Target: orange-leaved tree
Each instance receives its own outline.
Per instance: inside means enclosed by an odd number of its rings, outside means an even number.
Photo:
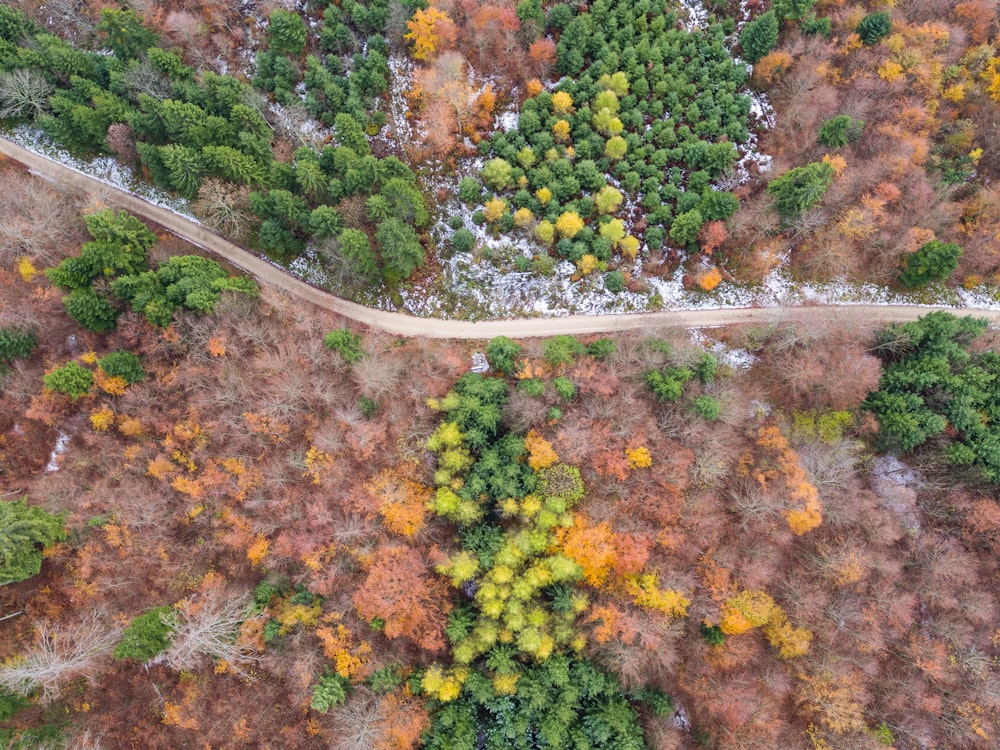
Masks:
[[[429,570],[419,551],[407,546],[389,543],[380,545],[371,556],[365,581],[355,594],[354,605],[361,617],[369,621],[384,621],[384,633],[389,638],[407,637],[421,648],[431,651],[441,651],[445,646],[444,631],[446,612],[450,607],[446,584]]]

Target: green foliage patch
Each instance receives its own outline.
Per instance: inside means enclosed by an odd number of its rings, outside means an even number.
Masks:
[[[16,326],[0,327],[0,370],[8,363],[15,359],[26,359],[31,356],[38,343],[38,337],[32,329]]]
[[[774,199],[775,208],[785,220],[794,220],[806,210],[820,201],[834,178],[834,169],[828,162],[814,162],[807,165],[790,169],[769,183],[767,191]]]
[[[988,483],[1000,482],[1000,376],[1000,355],[992,351],[975,352],[970,345],[986,330],[987,321],[970,317],[958,318],[946,312],[933,312],[914,322],[889,326],[880,333],[873,351],[885,366],[877,391],[869,394],[861,406],[875,414],[879,423],[878,442],[883,449],[910,451],[932,443],[943,449],[950,463],[973,467]]]
[[[349,681],[338,674],[327,672],[319,678],[312,688],[312,698],[310,704],[311,709],[320,713],[327,713],[331,708],[341,705],[346,700],[350,685]]]
[[[725,44],[726,33],[721,23],[689,32],[678,28],[677,19],[664,0],[611,0],[590,5],[587,12],[575,13],[571,5],[553,5],[546,20],[550,32],[558,38],[556,68],[564,76],[554,92],[545,91],[524,101],[516,128],[478,144],[486,160],[480,176],[487,189],[508,199],[507,214],[524,207],[540,220],[533,230],[536,240],[553,247],[555,254],[577,262],[587,253],[606,263],[616,251],[631,258],[641,245],[640,238],[625,235],[609,242],[606,228],[627,205],[641,205],[650,247],[658,246],[676,224],[672,239],[688,246],[711,211],[702,204],[716,193],[708,184],[736,162],[736,144],[746,142],[749,100],[741,91],[746,79],[746,67],[735,64]],[[459,196],[469,204],[481,200],[481,188],[463,181]]]
[[[94,377],[92,372],[75,361],[71,361],[60,367],[55,369],[43,376],[43,383],[45,387],[54,392],[70,396],[74,402],[80,398],[89,394],[93,386]]]
[[[162,606],[151,609],[145,613],[134,618],[124,630],[121,641],[115,648],[113,654],[115,659],[122,660],[147,661],[163,651],[170,645],[173,631],[176,627],[176,614],[171,606]]]
[[[124,351],[110,353],[98,361],[98,365],[103,372],[111,377],[119,377],[129,385],[142,381],[146,377],[146,373],[139,359],[134,353]]]
[[[948,278],[957,267],[959,259],[963,251],[960,245],[933,240],[924,244],[914,252],[903,257],[902,264],[902,270],[899,275],[899,279],[905,286],[912,288],[924,285],[931,281],[944,279]]]
[[[516,695],[497,694],[490,679],[478,670],[470,674],[458,699],[441,705],[435,713],[431,727],[425,735],[423,746],[429,750],[472,750],[481,747],[491,750],[530,750],[574,748],[581,750],[642,750],[646,747],[637,712],[615,680],[586,659],[557,655],[540,664],[520,667]]]
[[[41,572],[42,549],[66,538],[63,515],[52,514],[37,506],[28,506],[25,498],[0,501],[0,586],[25,580]]]
[[[327,348],[339,353],[347,363],[352,364],[357,362],[364,358],[364,351],[361,345],[360,335],[354,333],[345,327],[328,333],[324,336],[324,343]]]

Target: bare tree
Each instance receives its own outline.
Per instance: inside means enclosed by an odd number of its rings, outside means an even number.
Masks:
[[[382,739],[382,719],[378,699],[366,690],[357,690],[343,707],[337,710],[333,722],[335,739],[331,746],[331,750],[366,750],[375,746],[378,740]]]
[[[164,663],[177,670],[196,670],[206,658],[217,661],[225,661],[234,672],[242,673],[240,666],[256,660],[238,640],[241,626],[248,614],[249,598],[244,594],[233,594],[218,590],[191,597],[180,604],[178,608],[177,625],[174,631],[171,644],[165,651],[153,659],[151,663]]]
[[[255,222],[249,201],[250,187],[231,184],[212,178],[204,181],[199,189],[197,199],[193,206],[196,215],[209,226],[219,232],[238,241],[244,240]]]
[[[3,172],[4,191],[0,191],[0,265],[9,267],[20,255],[25,255],[44,265],[53,265],[64,257],[68,246],[85,236],[84,224],[79,215],[79,202],[73,194],[55,189],[39,179],[11,169]]]
[[[42,703],[48,703],[59,696],[61,687],[71,680],[82,678],[93,679],[104,657],[109,654],[120,636],[120,629],[110,623],[102,613],[96,611],[74,624],[68,625],[43,623],[36,625],[36,642],[28,651],[0,667],[0,689],[26,697],[40,690]]]
[[[34,119],[48,111],[48,98],[54,88],[43,75],[34,69],[19,68],[0,75],[0,118],[23,118]]]

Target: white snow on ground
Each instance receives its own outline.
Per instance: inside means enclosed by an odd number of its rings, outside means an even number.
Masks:
[[[494,125],[494,129],[501,132],[507,132],[516,128],[519,120],[519,111],[516,102],[512,102],[508,107],[496,116]]]
[[[390,55],[388,59],[388,66],[390,71],[389,82],[389,105],[386,124],[383,128],[383,135],[396,140],[404,146],[415,143],[415,136],[411,122],[407,117],[409,110],[408,102],[405,97],[405,92],[410,88],[413,70],[413,64],[406,56]]]
[[[693,328],[688,331],[692,343],[702,347],[715,356],[719,363],[727,366],[735,370],[747,370],[751,368],[758,358],[746,349],[730,346],[723,342],[710,339],[701,329]]]
[[[700,0],[679,0],[679,4],[685,12],[682,16],[682,22],[688,32],[705,28],[708,23],[708,12]]]
[[[470,371],[474,373],[479,373],[481,374],[489,372],[490,368],[489,362],[485,354],[481,352],[474,352],[471,357],[471,366]]]
[[[48,462],[45,468],[46,473],[58,471],[61,457],[64,454],[70,439],[69,435],[59,429],[56,443],[52,451]]]
[[[41,131],[26,125],[19,125],[3,131],[3,135],[16,144],[54,160],[78,172],[95,178],[104,183],[124,190],[144,199],[153,204],[167,209],[197,222],[186,200],[171,196],[166,192],[137,177],[132,169],[117,162],[114,158],[107,156],[88,158],[78,157],[56,144]]]
[[[677,704],[674,716],[672,720],[673,726],[678,729],[685,732],[689,732],[691,727],[690,718],[686,710],[681,705]]]

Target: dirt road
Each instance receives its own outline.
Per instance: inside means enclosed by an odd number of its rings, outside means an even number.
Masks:
[[[680,328],[713,327],[744,323],[764,323],[773,321],[806,322],[832,317],[843,321],[843,325],[863,325],[873,322],[909,321],[937,308],[904,306],[860,305],[666,311],[636,314],[550,318],[527,318],[498,321],[472,322],[424,318],[372,309],[340,298],[301,281],[268,262],[193,221],[0,138],[0,153],[37,174],[85,192],[97,191],[112,197],[118,206],[143,219],[155,223],[181,238],[224,259],[265,284],[281,290],[295,297],[365,325],[399,335],[462,339],[488,339],[498,335],[520,338],[572,334],[607,333],[647,328]],[[1000,324],[1000,312],[968,310],[960,310],[989,320],[995,325]]]

